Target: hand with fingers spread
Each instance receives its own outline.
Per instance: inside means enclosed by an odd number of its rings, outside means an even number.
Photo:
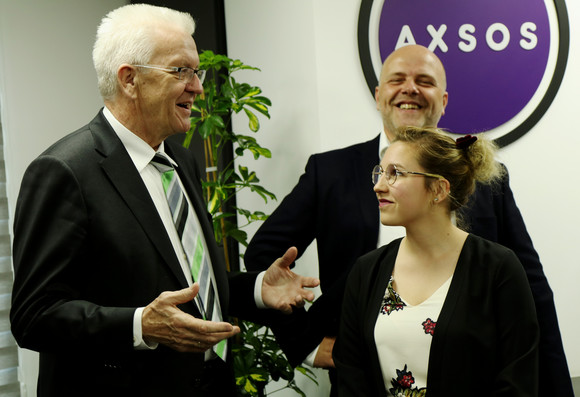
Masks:
[[[286,252],[283,257],[279,258],[268,268],[263,279],[262,286],[262,298],[267,307],[283,311],[288,314],[292,312],[292,307],[300,307],[304,306],[305,300],[312,301],[314,298],[314,293],[304,288],[313,288],[319,285],[320,281],[316,278],[310,277],[303,277],[291,271],[290,266],[295,260],[297,256],[297,248],[291,247]]]
[[[189,352],[200,353],[209,349],[220,341],[228,338],[240,332],[240,328],[226,322],[214,322],[196,318],[180,310],[177,306],[190,301],[195,298],[199,290],[199,285],[195,282],[191,287],[176,291],[162,293],[152,303],[145,307],[142,318],[142,325],[143,339],[148,342],[160,343],[180,352]]]

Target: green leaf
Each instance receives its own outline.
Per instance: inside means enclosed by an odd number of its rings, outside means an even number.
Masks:
[[[245,390],[249,393],[254,394],[252,393],[257,393],[257,389],[249,379],[246,379],[246,382],[244,386],[244,390]]]
[[[260,126],[259,121],[256,115],[250,111],[248,109],[244,108],[244,112],[245,112],[249,120],[249,127],[253,132],[257,132],[259,130]]]
[[[268,158],[271,158],[271,151],[268,149],[257,146],[251,146],[253,147],[248,147],[248,150],[252,153],[253,153],[255,159],[257,159],[261,156]]]
[[[250,89],[241,96],[241,98],[250,97],[252,97],[261,93],[263,91],[258,87],[251,87]]]
[[[269,111],[268,113],[268,109],[266,106],[259,102],[250,101],[250,102],[245,103],[249,106],[255,109],[269,118],[270,118]]]
[[[214,190],[212,193],[208,203],[208,211],[211,215],[218,211],[221,204],[218,191]]]
[[[233,238],[241,244],[245,246],[249,245],[247,241],[248,237],[248,236],[246,232],[238,229],[236,229],[228,232],[228,236]]]
[[[250,376],[253,380],[257,381],[261,381],[263,382],[268,380],[261,374],[250,374]]]
[[[311,380],[317,385],[318,385],[318,382],[316,381],[316,377],[315,373],[311,370],[305,367],[301,366],[297,366],[295,369],[307,377]]]

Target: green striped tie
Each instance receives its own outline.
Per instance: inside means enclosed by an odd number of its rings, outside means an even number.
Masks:
[[[205,251],[205,242],[201,227],[193,209],[189,205],[185,195],[179,183],[179,179],[171,162],[162,154],[156,153],[151,163],[161,174],[163,187],[177,232],[179,236],[190,267],[193,278],[201,286],[197,298],[199,309],[204,319],[219,322],[223,321],[219,300],[216,296],[216,291],[212,279],[212,270],[209,257]],[[213,351],[225,361],[227,348],[227,341],[223,340],[213,346]]]

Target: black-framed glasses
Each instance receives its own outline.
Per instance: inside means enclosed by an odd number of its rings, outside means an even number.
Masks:
[[[418,172],[399,170],[396,165],[392,164],[388,164],[385,170],[380,165],[376,165],[373,169],[372,174],[372,182],[375,186],[379,181],[382,175],[384,174],[386,178],[389,185],[393,185],[396,181],[398,176],[405,175],[409,174],[435,178],[440,179],[444,179],[444,177],[437,174]]]
[[[199,79],[201,84],[203,84],[206,74],[206,70],[200,69],[194,69],[187,67],[174,67],[170,66],[148,65],[132,65],[138,67],[153,69],[159,70],[172,73],[179,73],[179,79],[189,83],[193,80],[194,76],[197,76]]]

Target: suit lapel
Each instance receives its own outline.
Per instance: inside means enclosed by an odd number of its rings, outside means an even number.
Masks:
[[[96,150],[103,155],[101,166],[115,189],[123,199],[128,207],[140,224],[154,246],[174,274],[182,288],[186,288],[188,284],[166,231],[148,191],[126,150],[102,114],[99,114],[91,123],[90,128],[94,137]]]
[[[359,146],[359,150],[357,154],[358,158],[354,163],[358,166],[355,179],[356,187],[361,195],[360,206],[360,210],[363,216],[363,222],[367,225],[374,235],[373,245],[377,243],[378,237],[380,216],[376,196],[373,190],[371,180],[371,173],[374,166],[379,163],[378,157],[379,145],[379,137],[378,137]]]

